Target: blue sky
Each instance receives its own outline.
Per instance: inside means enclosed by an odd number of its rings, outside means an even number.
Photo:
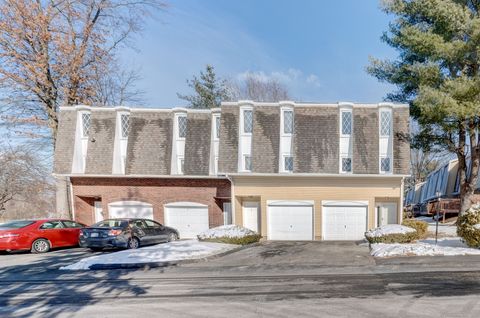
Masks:
[[[190,93],[185,81],[204,68],[207,63],[212,64],[223,78],[237,79],[247,72],[252,72],[265,77],[274,77],[287,86],[293,99],[299,101],[334,102],[338,101],[371,102],[381,101],[387,92],[393,90],[391,86],[380,83],[365,72],[369,56],[384,58],[394,58],[396,53],[379,39],[387,28],[389,19],[379,8],[379,0],[303,0],[299,1],[287,0],[186,0],[176,1],[170,0],[168,11],[156,14],[156,19],[148,22],[143,33],[135,39],[138,51],[127,50],[121,56],[125,64],[138,68],[143,78],[137,86],[146,92],[146,105],[153,107],[168,107],[185,105],[184,101],[178,99],[176,93]]]

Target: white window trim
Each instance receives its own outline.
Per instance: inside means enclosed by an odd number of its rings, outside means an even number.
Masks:
[[[281,108],[281,113],[280,132],[282,137],[290,137],[294,134],[293,133],[295,122],[295,118],[294,109],[291,107],[285,107],[285,106]],[[292,126],[292,133],[286,133],[285,130],[285,118],[284,113],[291,110],[292,114],[293,121]]]
[[[253,163],[252,160],[252,156],[248,154],[243,154],[242,167],[242,171],[245,172],[252,172],[252,169],[247,169],[246,160],[247,157],[250,157],[250,165],[254,164]]]
[[[245,136],[252,136],[253,132],[253,111],[254,113],[253,107],[249,106],[242,106],[240,109],[240,135]],[[252,132],[245,132],[244,125],[245,121],[244,120],[244,112],[246,111],[252,111]]]
[[[293,163],[292,164],[292,170],[286,170],[286,168],[285,161],[286,157],[291,157],[293,161],[293,155],[289,154],[283,154],[282,158],[283,166],[282,172],[287,173],[293,173],[293,168],[294,170]]]
[[[382,138],[388,138],[389,140],[388,144],[390,149],[387,149],[387,155],[379,155],[378,161],[379,167],[379,174],[393,174],[393,165],[394,161],[393,154],[393,110],[391,106],[387,105],[378,108],[378,125],[379,141]],[[389,136],[383,135],[381,133],[381,112],[390,112],[390,127],[389,132],[390,132]],[[381,160],[384,158],[390,158],[390,171],[382,171]],[[380,146],[381,143],[379,142],[379,153],[381,153]]]
[[[184,156],[177,156],[177,174],[180,175],[184,175],[185,173],[184,169],[185,167],[185,160]],[[183,168],[182,170],[182,165],[181,163],[183,159]]]
[[[179,119],[180,117],[184,117],[187,118],[187,114],[185,113],[177,113],[175,114],[176,132],[176,140],[184,140],[187,138],[185,137],[180,137],[180,128]],[[187,124],[188,126],[188,123]]]
[[[220,114],[215,114],[212,116],[213,120],[213,139],[216,141],[220,140],[219,139],[220,128],[221,122],[218,122],[218,126],[217,123],[217,119],[221,121],[221,117]],[[218,132],[218,136],[217,134]]]
[[[339,121],[338,119],[339,127],[339,134],[340,138],[349,138],[349,147],[351,150],[350,156],[341,153],[341,145],[339,141],[339,174],[353,174],[353,138],[352,138],[354,126],[353,108],[353,104],[347,103],[341,103],[339,110]],[[351,113],[351,134],[343,134],[342,132],[343,122],[343,118],[342,114],[346,112]],[[351,159],[351,171],[343,171],[343,166],[342,159],[349,158]]]

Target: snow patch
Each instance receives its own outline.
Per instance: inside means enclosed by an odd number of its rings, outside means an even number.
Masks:
[[[473,225],[473,229],[474,228],[478,230],[480,230],[480,223],[478,224]]]
[[[380,237],[391,234],[406,234],[416,232],[416,230],[412,228],[406,226],[395,224],[389,224],[367,231],[364,235],[369,238]]]
[[[238,247],[237,245],[218,243],[204,242],[200,242],[196,240],[185,240],[150,246],[132,250],[125,250],[111,253],[107,253],[82,259],[76,263],[59,268],[62,270],[84,270],[88,269],[93,265],[120,264],[134,264],[151,263],[170,262],[191,259],[198,259],[222,253]]]
[[[412,256],[444,256],[467,255],[480,255],[480,250],[478,249],[469,248],[457,237],[455,238],[447,238],[439,239],[437,245],[435,245],[435,239],[430,238],[428,239],[422,240],[416,243],[404,244],[395,243],[393,244],[383,244],[385,243],[372,244],[370,254],[375,257],[379,257]]]
[[[252,235],[256,235],[257,233],[249,229],[235,225],[226,225],[212,228],[201,233],[197,236],[199,240],[212,239],[224,237],[233,238],[241,238]]]

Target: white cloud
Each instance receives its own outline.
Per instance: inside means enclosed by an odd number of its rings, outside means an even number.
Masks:
[[[293,86],[298,86],[302,85],[307,86],[321,87],[320,79],[317,75],[313,74],[306,76],[301,70],[294,68],[290,68],[285,71],[273,71],[269,73],[262,71],[247,71],[237,74],[236,78],[241,81],[250,76],[254,77],[259,80],[265,82],[272,80],[276,80],[288,87]]]

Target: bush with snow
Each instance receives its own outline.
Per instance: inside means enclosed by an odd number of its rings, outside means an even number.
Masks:
[[[367,241],[372,244],[375,243],[409,243],[419,239],[419,235],[416,229],[407,226],[395,224],[389,224],[367,231],[365,234]]]
[[[464,242],[470,247],[476,248],[480,248],[480,205],[478,204],[473,206],[458,217],[457,222],[457,235],[461,237]]]
[[[419,238],[425,238],[427,235],[428,227],[428,223],[424,221],[413,219],[407,219],[402,222],[402,225],[409,227],[410,227],[416,230],[419,236]]]
[[[253,243],[257,242],[261,239],[261,235],[249,229],[235,225],[225,225],[219,227],[213,228],[199,234],[197,237],[199,241],[203,241],[223,243],[231,244],[244,245]]]

